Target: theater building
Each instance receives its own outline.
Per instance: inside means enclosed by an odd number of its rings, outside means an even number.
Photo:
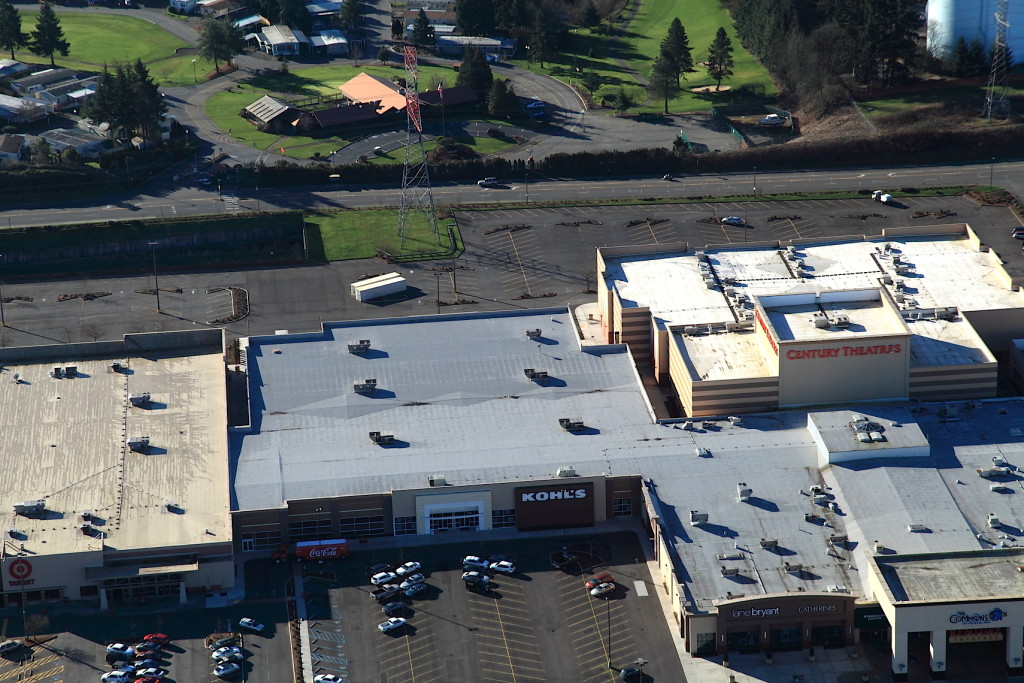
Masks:
[[[1005,362],[1024,321],[1024,296],[1014,288],[998,257],[982,246],[967,224],[955,226],[889,230],[876,238],[828,242],[779,243],[724,247],[699,251],[640,248],[606,248],[598,251],[599,295],[603,334],[608,342],[627,342],[642,371],[653,373],[681,416],[724,415],[854,401],[897,400],[935,401],[995,397],[1000,356]]]

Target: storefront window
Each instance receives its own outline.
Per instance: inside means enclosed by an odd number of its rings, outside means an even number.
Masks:
[[[504,509],[500,510],[492,510],[492,528],[510,528],[515,527],[516,523],[515,509]]]
[[[772,651],[780,651],[801,649],[802,645],[801,628],[798,626],[790,628],[774,628],[769,631],[769,646]]]
[[[846,644],[843,635],[843,627],[840,625],[828,626],[812,627],[811,632],[812,644],[816,646],[829,647],[842,647]]]
[[[416,517],[412,516],[394,517],[394,535],[401,535],[416,534],[417,530]]]
[[[694,638],[695,647],[694,654],[698,656],[712,656],[716,654],[715,633],[697,633]]]
[[[632,518],[633,514],[633,503],[632,498],[613,498],[612,503],[613,515],[616,520],[627,520]]]
[[[727,649],[730,651],[737,651],[741,653],[751,653],[759,651],[758,631],[754,630],[748,631],[743,631],[729,632],[727,636]]]

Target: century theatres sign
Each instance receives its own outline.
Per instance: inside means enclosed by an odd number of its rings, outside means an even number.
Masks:
[[[785,351],[785,357],[789,360],[815,359],[890,354],[902,353],[903,347],[902,343],[865,346],[846,346],[827,348],[801,349],[793,349]]]
[[[772,334],[769,330],[762,316],[760,309],[755,309],[755,316],[758,324],[765,336],[768,342],[777,356],[779,353],[779,348]]]

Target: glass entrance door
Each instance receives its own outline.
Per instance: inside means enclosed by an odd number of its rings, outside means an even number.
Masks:
[[[471,530],[478,530],[480,527],[480,516],[477,509],[462,511],[431,513],[429,519],[430,533],[433,534],[456,530],[460,531]]]

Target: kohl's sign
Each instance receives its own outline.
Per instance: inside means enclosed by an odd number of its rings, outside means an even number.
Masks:
[[[552,500],[579,499],[583,499],[587,498],[587,491],[581,488],[579,489],[568,489],[544,491],[521,493],[521,502],[540,502]]]

